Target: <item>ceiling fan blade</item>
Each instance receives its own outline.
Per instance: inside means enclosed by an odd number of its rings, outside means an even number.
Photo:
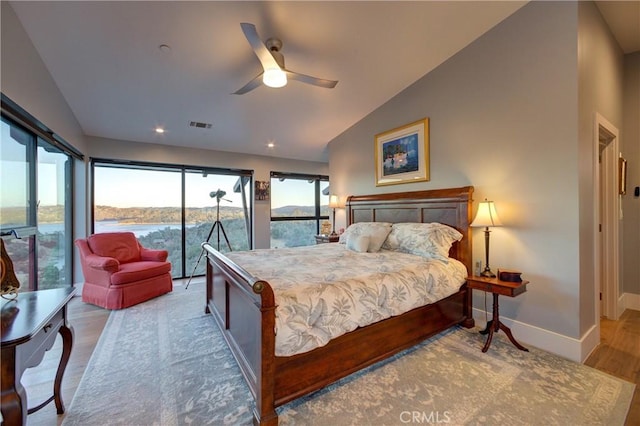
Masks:
[[[272,68],[280,69],[280,67],[271,53],[267,48],[258,35],[255,25],[248,23],[240,23],[241,27],[244,34],[262,65],[264,70]]]
[[[261,73],[258,75],[248,83],[244,86],[232,94],[240,95],[244,94],[258,87],[262,84],[262,81],[263,73]]]
[[[287,70],[285,70],[288,79],[296,80],[305,83],[325,88],[333,88],[337,85],[338,81],[323,79],[310,76],[303,74],[298,73]]]

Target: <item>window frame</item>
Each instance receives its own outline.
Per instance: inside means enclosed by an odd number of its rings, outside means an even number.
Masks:
[[[254,212],[253,195],[254,170],[208,167],[191,165],[125,160],[91,157],[90,162],[91,186],[90,196],[91,200],[90,222],[91,226],[91,233],[95,232],[95,166],[119,168],[131,170],[143,170],[177,172],[181,173],[181,252],[182,270],[180,276],[173,279],[182,279],[189,278],[191,271],[187,266],[186,233],[186,173],[200,173],[204,175],[221,175],[236,176],[243,182],[248,179],[250,191],[248,195],[249,205],[244,207],[249,250],[253,248],[254,244],[253,237],[253,216]]]
[[[316,235],[319,234],[322,220],[329,220],[329,215],[321,215],[321,190],[320,188],[321,182],[329,182],[329,176],[325,175],[312,174],[292,173],[272,171],[270,175],[271,179],[288,179],[305,180],[307,181],[314,180],[315,190],[314,198],[315,206],[315,214],[312,216],[272,216],[273,208],[270,208],[270,222],[293,221],[308,221],[315,220],[316,224]]]
[[[74,282],[73,269],[74,260],[73,251],[73,235],[74,223],[73,218],[74,204],[74,180],[75,160],[84,161],[84,155],[46,125],[25,110],[3,93],[0,93],[0,118],[9,125],[17,127],[30,135],[30,140],[27,147],[28,179],[30,183],[27,219],[27,223],[23,226],[13,227],[6,229],[0,225],[0,236],[7,236],[12,235],[30,239],[29,277],[27,283],[21,283],[21,290],[35,291],[39,290],[38,239],[38,222],[37,218],[38,200],[38,148],[42,147],[41,142],[48,144],[68,157],[64,172],[65,186],[64,224],[65,244],[64,286],[72,286]]]

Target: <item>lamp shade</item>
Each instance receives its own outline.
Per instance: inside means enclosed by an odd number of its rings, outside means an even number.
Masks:
[[[339,198],[338,195],[330,195],[329,202],[329,208],[340,208]]]
[[[502,226],[502,224],[496,213],[495,206],[493,201],[487,201],[485,198],[485,201],[479,203],[477,212],[474,221],[469,225],[472,227],[491,227]]]

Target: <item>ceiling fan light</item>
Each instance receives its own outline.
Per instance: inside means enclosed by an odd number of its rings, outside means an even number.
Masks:
[[[266,86],[274,88],[279,88],[285,86],[287,83],[287,78],[286,74],[282,69],[271,68],[264,71],[263,76],[263,82]]]

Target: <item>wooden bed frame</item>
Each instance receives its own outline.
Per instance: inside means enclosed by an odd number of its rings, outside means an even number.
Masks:
[[[255,425],[278,425],[276,407],[319,389],[365,367],[389,357],[455,325],[473,327],[471,292],[464,283],[460,291],[440,301],[353,331],[332,340],[327,345],[302,354],[286,357],[275,356],[275,303],[273,291],[269,283],[253,276],[205,242],[203,246],[207,255],[207,291],[205,312],[211,314],[221,330],[248,384],[256,403],[253,413]],[[348,222],[440,222],[454,227],[463,234],[463,239],[452,247],[450,255],[464,263],[470,272],[472,263],[470,222],[473,187],[463,187],[437,190],[349,197],[347,201]]]

